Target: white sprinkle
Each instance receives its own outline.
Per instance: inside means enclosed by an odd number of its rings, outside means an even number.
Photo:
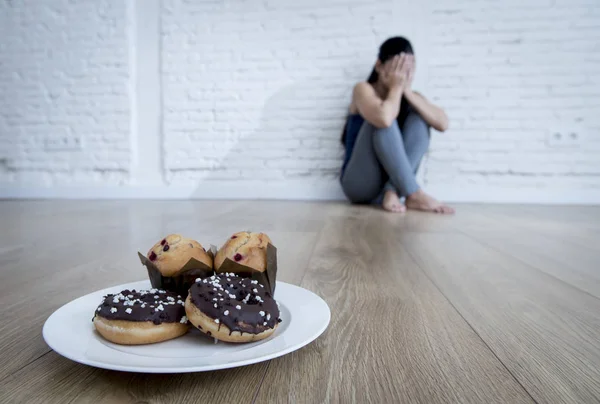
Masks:
[[[177,300],[177,303],[181,304],[185,303],[181,300]]]
[[[267,321],[270,320],[271,316],[272,315],[268,314],[267,315],[266,317]]]
[[[223,301],[224,301],[224,298],[221,298],[218,300]]]
[[[164,290],[159,290],[159,293],[164,294],[167,292]]]
[[[222,296],[222,294],[220,293],[218,293],[218,296]]]
[[[155,292],[156,294],[157,289],[152,288],[149,292],[154,294]]]
[[[118,303],[119,301],[118,297],[115,296],[113,300],[113,303]]]
[[[236,309],[241,310],[241,306],[240,305],[236,305]]]
[[[256,298],[257,301],[259,302],[263,302],[262,298],[261,297],[257,295]]]
[[[98,312],[101,311],[101,307],[98,307],[97,310]]]
[[[142,303],[141,308],[145,308],[146,306],[146,304],[144,303]]]
[[[262,288],[264,288],[264,286],[262,284],[258,285]]]
[[[235,299],[236,296],[233,294],[229,294],[229,296],[231,299]]]
[[[196,278],[195,281],[197,283],[203,280],[200,278]]]
[[[258,291],[255,287],[253,290],[254,293],[258,293]]]
[[[265,312],[263,311],[259,311],[259,313],[261,316],[265,316]]]
[[[168,301],[174,301],[175,299],[173,297],[169,296],[167,298]]]
[[[214,305],[214,308],[217,308],[218,306],[216,302]]]
[[[224,313],[225,317],[226,316],[230,313],[229,312],[227,309]]]
[[[226,278],[227,281],[231,281],[231,279],[230,278]]]
[[[132,310],[131,308],[128,308],[125,310],[127,314],[131,314]]]
[[[208,282],[207,279],[203,279],[202,282],[206,284]]]
[[[150,305],[150,308],[154,308],[155,306],[154,305]]]
[[[131,295],[130,293],[127,297],[130,299],[134,298],[133,297],[132,293]]]
[[[218,299],[216,298],[211,299],[214,301],[218,301]]]
[[[264,321],[263,326],[266,326],[267,324],[267,322],[265,322]]]
[[[184,315],[180,321],[180,323],[185,324],[188,322],[188,318]]]
[[[164,311],[164,308],[161,303],[155,310],[156,311]]]
[[[219,319],[215,319],[215,321],[214,319],[215,323],[219,324],[220,323]]]
[[[158,299],[159,297],[160,296],[156,295],[155,294],[154,299]]]
[[[251,280],[251,284],[258,284],[258,281],[256,280]]]
[[[112,313],[116,313],[117,312],[117,308],[113,308],[115,307],[111,308],[110,312]]]

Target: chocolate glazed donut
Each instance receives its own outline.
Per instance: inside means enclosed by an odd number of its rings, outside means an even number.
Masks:
[[[147,344],[164,341],[178,337],[186,333],[188,329],[188,322],[185,313],[184,302],[181,296],[175,293],[157,289],[141,290],[125,290],[117,294],[110,294],[104,297],[103,302],[97,307],[93,322],[96,329],[105,339],[118,344],[129,345]]]
[[[264,286],[255,280],[240,277],[232,273],[224,273],[197,280],[191,287],[185,303],[186,314],[190,322],[204,333],[220,340],[230,342],[247,342],[261,340],[271,335],[281,321],[279,307],[269,291]]]

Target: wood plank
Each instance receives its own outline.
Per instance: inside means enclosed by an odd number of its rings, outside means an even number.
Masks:
[[[558,207],[515,205],[469,205],[466,212],[462,211],[458,216],[460,223],[456,228],[457,232],[463,232],[469,234],[473,231],[525,232],[541,235],[572,244],[595,249],[600,238],[600,207],[588,206],[584,207],[574,206],[562,206]],[[464,221],[462,217],[466,213],[472,220]]]
[[[462,235],[428,234],[399,235],[399,240],[430,277],[512,373],[538,402],[597,402],[600,397],[600,300],[526,265],[520,261],[481,244],[469,237]]]
[[[0,402],[160,402],[196,401],[251,402],[256,392],[258,402],[386,402],[519,402],[531,400],[521,384],[540,402],[600,402],[598,341],[599,317],[597,278],[597,246],[600,241],[600,207],[548,207],[485,205],[460,205],[456,217],[443,217],[416,212],[400,215],[386,214],[377,209],[346,204],[269,201],[26,201],[0,201],[0,317],[0,345],[4,359],[0,366]],[[221,244],[232,232],[247,229],[266,231],[280,249],[280,280],[302,285],[324,296],[334,310],[331,328],[316,342],[288,356],[264,364],[207,374],[181,375],[146,375],[104,371],[78,365],[51,352],[41,338],[41,325],[54,309],[78,296],[114,284],[142,279],[146,276],[134,253],[172,231],[197,237],[203,243]],[[451,299],[459,315],[429,278]],[[231,391],[231,385],[239,386],[242,392]]]
[[[598,269],[600,261],[600,252],[597,248],[591,249],[569,241],[569,236],[555,238],[525,230],[519,231],[517,236],[514,231],[508,232],[492,231],[483,232],[477,231],[468,232],[474,238],[498,251],[516,258],[531,266],[551,275],[596,297],[600,298],[600,273]]]
[[[302,285],[323,297],[332,309],[332,320],[327,332],[306,348],[271,362],[257,399],[258,403],[285,402],[382,402],[478,402],[532,402],[529,396],[417,266],[398,241],[393,223],[398,221],[385,213],[365,209],[362,214],[349,217],[333,217],[327,221]]]
[[[195,402],[251,403],[266,368],[266,363],[250,366],[213,372],[196,373],[177,375],[144,374],[109,371],[81,365],[61,357],[53,352],[49,352],[34,363],[0,381],[0,403],[37,403],[41,404],[84,403],[96,404],[121,403],[178,403]]]

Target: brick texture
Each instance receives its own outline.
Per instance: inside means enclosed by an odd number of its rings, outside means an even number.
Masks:
[[[163,0],[160,4],[160,43],[153,44],[160,56],[158,65],[132,67],[160,70],[161,81],[155,96],[162,109],[160,144],[160,184],[189,185],[213,180],[230,185],[251,181],[274,186],[300,181],[306,184],[335,184],[341,164],[342,150],[338,140],[354,83],[367,77],[382,39],[394,34],[405,34],[417,42],[418,89],[447,110],[451,123],[448,133],[433,135],[432,147],[420,172],[426,188],[473,186],[478,189],[529,190],[535,189],[574,190],[600,189],[600,2],[592,0],[533,0],[529,1],[455,0],[412,2],[405,0],[382,0],[370,3],[363,0]],[[144,141],[144,134],[131,133],[132,119],[146,119],[143,111],[130,110],[136,85],[128,51],[146,39],[128,35],[134,25],[125,1],[7,0],[0,3],[0,183],[36,186],[71,184],[135,185],[136,144]],[[419,19],[406,23],[407,11]],[[145,1],[135,1],[133,8],[144,7]],[[404,16],[405,28],[397,22]]]
[[[365,79],[374,60],[378,44],[388,33],[381,29],[391,24],[392,2],[383,0],[367,6],[363,1],[262,1],[165,1],[162,17],[163,40],[162,44],[165,166],[168,181],[177,182],[200,179],[285,181],[300,178],[315,182],[333,180],[338,176],[341,163],[341,150],[339,138],[353,82]]]
[[[127,22],[124,2],[87,0],[82,1],[50,0],[0,1],[0,132],[0,181],[27,186],[43,186],[80,183],[117,184],[127,183],[130,166],[130,124],[128,87],[129,75],[127,47]]]
[[[426,182],[430,184],[476,184],[484,186],[508,188],[570,188],[600,187],[600,55],[600,3],[587,0],[574,1],[550,0],[515,1],[447,0],[431,3],[431,48],[429,64],[429,96],[446,108],[451,120],[451,131],[441,136],[436,136],[425,169]]]

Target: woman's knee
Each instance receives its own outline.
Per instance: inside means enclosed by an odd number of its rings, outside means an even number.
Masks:
[[[406,140],[410,139],[410,143],[417,142],[424,145],[428,145],[430,141],[430,127],[420,115],[413,111],[407,118],[404,125],[403,130],[403,136]]]
[[[341,186],[346,197],[351,203],[358,204],[368,204],[377,196],[379,191],[381,188],[381,184],[368,182],[353,178],[344,180],[342,177]]]
[[[381,147],[385,147],[402,142],[402,133],[396,120],[391,125],[387,127],[381,128],[374,127],[373,132],[373,140],[375,147],[381,149]]]
[[[416,112],[412,111],[408,115],[405,121],[404,126],[404,132],[409,131],[417,133],[423,135],[429,136],[430,131],[430,127],[428,123]]]
[[[391,125],[390,125],[386,127],[375,127],[375,126],[371,124],[369,124],[373,126],[373,130],[376,134],[385,135],[397,135],[401,134],[401,133],[397,120],[394,120]]]

